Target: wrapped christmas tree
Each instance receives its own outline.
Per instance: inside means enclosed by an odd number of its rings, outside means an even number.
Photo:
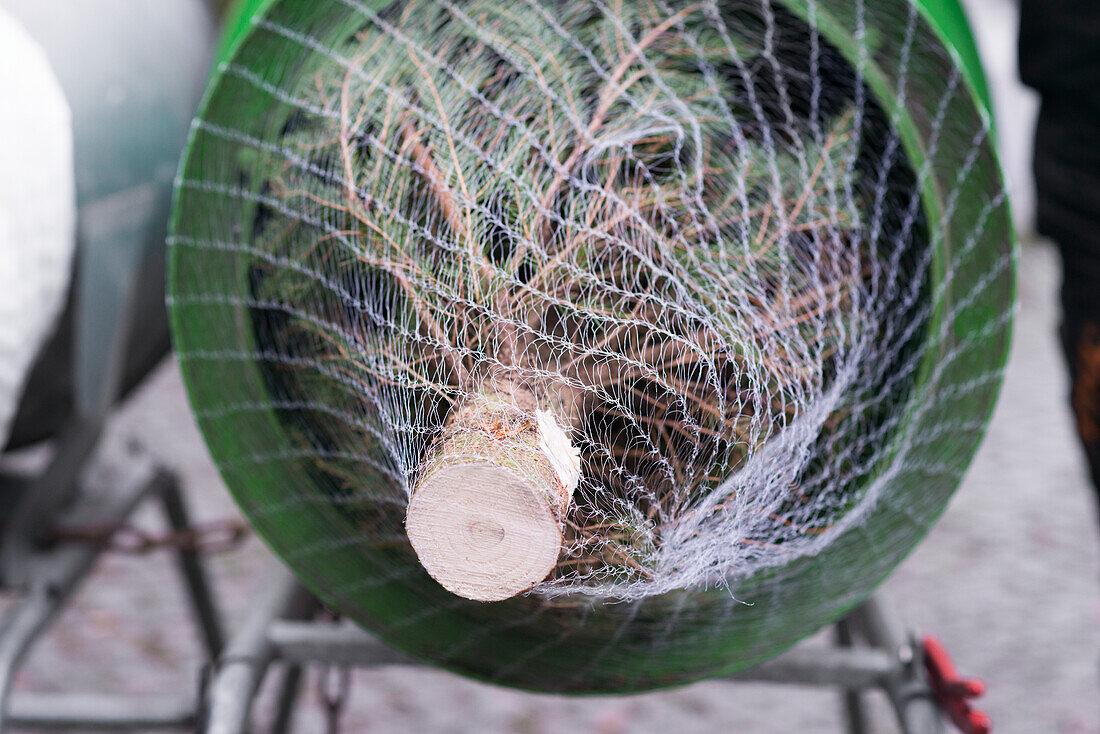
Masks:
[[[1011,233],[999,174],[966,73],[953,65],[919,8],[901,1],[852,9],[845,3],[408,0],[388,3],[266,3],[215,79],[181,175],[173,236],[172,304],[177,344],[198,416],[223,472],[252,521],[325,600],[404,647],[475,674],[551,689],[647,687],[750,664],[838,614],[882,577],[938,513],[970,454],[996,390],[1007,337]],[[566,657],[593,652],[589,664],[571,672]],[[492,635],[501,651],[488,656],[477,641]]]

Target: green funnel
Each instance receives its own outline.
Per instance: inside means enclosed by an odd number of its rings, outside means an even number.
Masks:
[[[518,3],[483,22],[485,3],[441,2],[452,22],[474,31],[427,54],[406,50],[434,32],[395,4],[373,0],[251,0],[231,13],[221,55],[180,167],[170,239],[169,302],[175,346],[199,426],[231,492],[262,537],[324,602],[409,654],[464,674],[506,685],[557,692],[629,692],[675,685],[734,672],[767,659],[855,607],[911,551],[945,507],[976,450],[995,401],[1008,351],[1014,295],[1014,231],[990,127],[986,84],[963,13],[956,2],[743,0],[713,6],[669,3],[666,23],[611,19],[606,44],[568,44],[618,10],[569,1]],[[776,194],[761,208],[806,210],[798,191],[828,177],[828,193],[859,202],[822,225],[811,218],[798,227],[813,233],[802,256],[820,270],[823,241],[850,243],[861,296],[836,299],[845,316],[817,336],[864,345],[841,361],[817,352],[815,401],[770,425],[747,459],[718,466],[717,493],[742,467],[774,462],[774,476],[786,476],[777,501],[761,510],[748,490],[728,496],[762,518],[753,534],[716,535],[703,551],[689,537],[675,540],[718,559],[708,581],[622,595],[596,593],[584,583],[544,586],[502,602],[477,603],[449,594],[423,570],[403,534],[405,490],[417,480],[417,458],[431,443],[432,398],[416,386],[378,387],[379,369],[336,357],[370,336],[381,287],[368,266],[333,259],[331,242],[370,238],[348,224],[348,211],[387,212],[387,198],[370,194],[317,205],[345,175],[358,176],[379,164],[377,191],[422,186],[418,201],[447,201],[425,160],[448,166],[473,134],[461,128],[418,149],[415,129],[386,157],[371,136],[387,126],[385,104],[341,105],[339,72],[368,100],[393,79],[411,78],[408,99],[439,101],[419,121],[469,113],[462,100],[490,98],[499,84],[543,84],[558,113],[529,146],[554,146],[570,106],[554,84],[511,67],[558,73],[538,48],[562,40],[581,86],[614,76],[604,58],[618,55],[655,100],[665,84],[728,89],[736,140],[716,133],[694,150],[733,150],[730,166],[759,154],[762,167],[742,167],[745,202],[761,187]],[[734,290],[722,308],[710,297],[746,268],[721,269],[725,250],[698,246],[665,268],[709,284],[692,303],[709,303],[705,324],[741,307]],[[406,217],[379,235],[415,261],[425,237],[449,246],[443,206]],[[667,129],[654,123],[629,151],[666,161],[637,175],[666,176],[653,186],[680,186],[669,172],[698,171],[676,147],[651,150]],[[747,239],[759,268],[788,274],[797,238],[788,227],[771,250],[766,234]],[[462,52],[498,59],[481,86],[462,87],[468,68],[438,70],[439,60]],[[414,344],[437,338],[407,321],[414,309],[399,298],[382,320]],[[696,108],[701,92],[658,109],[665,119],[689,109],[705,130],[721,127]],[[813,161],[837,139],[853,147],[845,164],[813,172]],[[710,494],[673,509],[681,519],[702,508],[721,520],[729,503],[707,503]],[[592,197],[600,158],[565,185]],[[365,410],[350,386],[363,383],[387,397]],[[494,208],[489,197],[485,216],[527,221],[524,206]],[[654,268],[641,279],[668,294],[681,287]],[[581,287],[573,303],[590,315],[617,304],[584,300]],[[765,296],[791,299],[771,276],[762,276]],[[783,442],[796,430],[819,436],[792,449]],[[595,93],[574,108],[603,116]],[[346,160],[318,152],[340,137]],[[768,231],[758,208],[745,205],[745,219]],[[747,349],[736,358],[766,365],[769,356]],[[462,180],[479,181],[484,171],[470,163]],[[398,120],[406,98],[388,94]],[[851,326],[876,313],[870,333]],[[677,470],[694,470],[693,459],[676,456]],[[633,54],[623,37],[653,46]],[[440,306],[437,319],[449,325],[456,315]],[[347,120],[361,126],[353,149]],[[699,189],[716,202],[734,195]],[[458,248],[438,269],[466,257]],[[581,457],[589,474],[594,448]],[[607,115],[630,112],[608,104]],[[362,262],[376,256],[363,244]]]

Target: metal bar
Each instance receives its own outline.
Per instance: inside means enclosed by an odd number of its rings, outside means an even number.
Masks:
[[[727,678],[739,682],[763,682],[802,685],[827,686],[840,686],[851,689],[860,689],[880,687],[896,669],[896,661],[888,654],[881,650],[869,648],[794,648],[778,656]]]
[[[193,731],[196,724],[194,700],[151,699],[147,697],[123,696],[109,696],[98,694],[20,694],[11,699],[7,721],[12,726],[42,730],[121,731],[156,730],[176,730]]]
[[[930,689],[923,678],[911,677],[887,689],[899,717],[903,732],[907,734],[942,734],[946,729],[944,717],[937,704]]]
[[[872,596],[853,612],[852,617],[855,624],[859,625],[869,643],[892,652],[896,660],[894,673],[886,679],[884,688],[897,714],[900,726],[905,734],[941,734],[945,729],[944,718],[924,677],[920,650],[898,621],[893,612],[881,598]]]
[[[321,663],[339,666],[370,667],[388,665],[419,665],[419,662],[387,646],[363,630],[342,624],[313,622],[291,622],[280,620],[271,625],[266,634],[280,658],[296,664]]]
[[[26,596],[18,602],[0,629],[0,733],[5,729],[7,705],[15,675],[22,661],[38,636],[56,613],[57,601],[45,586],[36,587]]]
[[[862,632],[869,644],[893,650],[903,657],[905,653],[904,648],[908,646],[909,642],[905,629],[885,602],[877,596],[872,596],[867,599],[850,614],[848,619]]]
[[[260,684],[277,651],[267,638],[267,630],[276,619],[302,616],[315,602],[284,567],[279,563],[264,583],[264,592],[239,630],[230,640],[216,666],[216,671],[207,693],[205,718],[207,734],[244,734],[249,728],[252,704]]]
[[[728,676],[727,680],[783,683],[807,685],[839,685],[856,688],[880,687],[897,667],[896,661],[884,651],[865,648],[840,649],[834,648],[797,648],[747,670]],[[362,667],[393,665],[420,665],[417,661],[385,645],[369,634],[357,628],[336,624],[274,621],[268,629],[267,636],[278,657],[296,664],[321,663]]]
[[[868,734],[868,727],[861,693],[854,689],[843,689],[841,695],[844,714],[849,734]],[[851,649],[854,644],[853,625],[851,620],[843,617],[835,626],[835,633],[838,646],[843,649]]]
[[[271,728],[272,734],[286,734],[290,731],[295,707],[300,693],[303,670],[302,666],[293,663],[285,668],[279,688],[277,700],[277,711]]]
[[[209,581],[197,550],[193,548],[180,548],[177,552],[177,559],[204,645],[210,659],[214,660],[220,655],[225,643],[221,617],[214,600]],[[175,476],[163,486],[159,498],[172,530],[183,531],[191,527],[191,519]]]

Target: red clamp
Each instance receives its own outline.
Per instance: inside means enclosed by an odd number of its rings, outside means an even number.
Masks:
[[[987,713],[971,707],[971,700],[981,696],[985,691],[985,683],[980,679],[960,676],[953,661],[940,640],[936,636],[929,634],[922,637],[921,642],[924,654],[924,664],[933,693],[938,704],[956,727],[964,734],[990,734],[993,723]]]

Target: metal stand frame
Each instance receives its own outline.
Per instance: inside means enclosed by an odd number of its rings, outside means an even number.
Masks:
[[[14,675],[32,647],[88,575],[103,545],[87,542],[55,540],[57,530],[81,525],[120,526],[147,497],[158,500],[173,531],[188,532],[191,524],[175,476],[154,466],[147,457],[136,456],[103,464],[120,475],[105,486],[89,486],[84,478],[95,457],[107,418],[122,395],[125,378],[131,366],[132,337],[149,335],[133,329],[142,313],[145,259],[163,245],[148,226],[157,219],[156,189],[142,185],[100,201],[82,202],[78,230],[78,255],[74,277],[71,356],[73,407],[60,432],[53,440],[53,455],[41,473],[27,477],[0,476],[0,590],[17,592],[20,596],[0,619],[0,734],[10,725],[44,729],[123,730],[161,728],[196,728],[196,701],[150,701],[148,697],[60,696],[11,696]],[[211,660],[220,655],[224,638],[213,596],[196,550],[180,548],[177,557],[203,643]],[[119,219],[116,205],[121,201],[136,209]]]
[[[25,500],[15,514],[26,522],[11,525],[0,549],[0,588],[19,588],[21,596],[0,620],[0,734],[9,726],[59,730],[121,731],[162,729],[200,731],[210,734],[245,734],[250,731],[253,702],[272,664],[283,663],[272,732],[282,734],[289,731],[305,666],[315,664],[336,668],[419,664],[356,628],[314,618],[320,606],[281,564],[273,570],[250,614],[226,643],[213,597],[197,551],[186,547],[175,550],[198,629],[211,664],[203,688],[190,698],[114,697],[78,694],[10,694],[13,678],[24,658],[88,575],[103,545],[76,541],[44,543],[50,528],[121,525],[146,499],[158,501],[173,531],[184,531],[191,526],[176,478],[139,455],[109,465],[116,475],[104,486],[87,486],[76,478],[87,461],[72,446],[87,447],[78,434],[72,443],[62,442],[46,471],[21,486],[5,477],[2,486]],[[923,673],[922,647],[896,623],[880,599],[871,598],[836,625],[836,647],[798,647],[727,680],[837,687],[841,690],[848,733],[867,734],[863,693],[876,689],[885,692],[905,734],[939,734],[946,723]]]
[[[370,667],[419,664],[354,627],[305,619],[314,602],[290,574],[281,567],[272,571],[263,595],[227,646],[203,695],[202,721],[204,734],[245,734],[251,730],[251,711],[255,696],[268,669],[277,661],[287,665],[279,694],[280,708],[271,731],[275,734],[286,734],[303,666],[313,664],[341,667]],[[827,648],[798,647],[753,668],[731,676],[727,680],[837,687],[842,691],[847,729],[851,734],[864,734],[868,731],[862,700],[863,692],[875,689],[885,692],[905,734],[937,734],[944,731],[945,720],[923,675],[920,645],[900,628],[879,599],[872,597],[837,625],[838,646]]]
[[[17,599],[0,619],[0,734],[13,726],[41,729],[123,730],[146,729],[195,729],[198,723],[196,698],[151,700],[147,697],[114,697],[91,694],[11,694],[12,682],[23,660],[89,574],[102,549],[100,545],[76,541],[44,542],[51,528],[74,527],[87,524],[110,526],[122,524],[147,499],[158,501],[172,530],[185,531],[191,524],[176,478],[139,455],[110,466],[117,475],[108,486],[88,486],[75,478],[84,464],[83,458],[73,458],[63,442],[50,466],[41,476],[26,482],[22,492],[13,486],[19,481],[6,478],[4,490],[13,490],[28,500],[17,514],[25,518],[42,518],[43,523],[9,524],[0,559],[0,588],[17,589]],[[183,548],[176,550],[178,563],[205,650],[211,660],[217,659],[223,648],[224,633],[205,572],[196,550]],[[41,513],[41,507],[27,508],[38,501],[52,503],[58,495],[71,495],[72,501],[64,511]],[[74,484],[61,490],[57,481],[59,473],[73,480]]]

